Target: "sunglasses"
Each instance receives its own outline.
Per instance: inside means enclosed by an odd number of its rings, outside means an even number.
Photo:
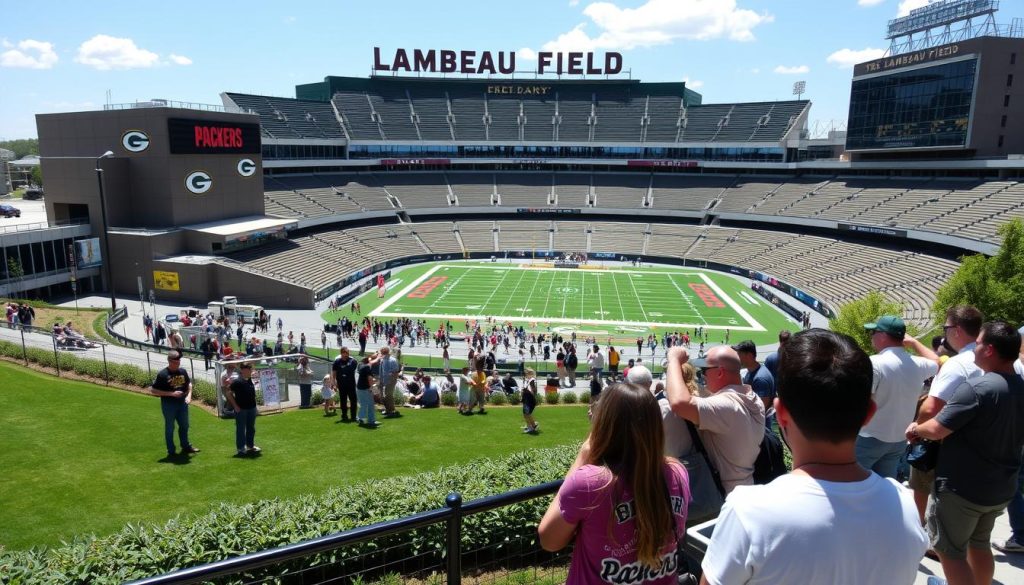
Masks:
[[[718,369],[721,367],[719,366],[707,366],[700,368],[700,373],[705,376],[707,372],[714,369]]]

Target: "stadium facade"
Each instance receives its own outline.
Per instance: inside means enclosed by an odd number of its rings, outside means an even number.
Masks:
[[[878,289],[905,303],[909,319],[927,321],[931,300],[964,252],[994,252],[999,224],[1024,212],[1021,84],[1009,82],[1024,44],[1020,38],[995,34],[857,65],[852,86],[850,132],[815,141],[808,136],[809,100],[709,104],[682,83],[649,83],[631,79],[455,78],[393,76],[333,77],[295,87],[295,99],[225,92],[222,107],[198,107],[159,100],[96,112],[38,115],[50,224],[87,222],[80,239],[104,237],[95,166],[101,166],[108,206],[114,285],[120,295],[153,288],[160,299],[201,303],[226,294],[266,306],[311,308],[317,300],[362,286],[373,275],[398,265],[437,259],[585,252],[595,258],[642,257],[659,262],[705,266],[753,277],[786,291],[827,315],[839,302]],[[62,275],[65,281],[26,286],[54,294],[67,284],[66,268],[35,259],[35,248],[4,243],[4,254],[28,259],[35,272]],[[106,287],[97,272],[81,283],[90,291]],[[95,160],[108,149],[114,157]]]

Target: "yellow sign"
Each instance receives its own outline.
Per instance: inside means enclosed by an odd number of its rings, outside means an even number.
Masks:
[[[175,291],[180,291],[179,280],[179,274],[176,272],[171,272],[159,271],[153,270],[154,288],[158,290]]]

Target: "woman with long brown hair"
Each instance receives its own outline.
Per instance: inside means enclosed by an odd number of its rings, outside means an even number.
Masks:
[[[686,470],[676,459],[665,457],[661,413],[656,400],[649,390],[636,385],[623,383],[613,385],[603,391],[593,410],[593,426],[563,484],[541,521],[538,531],[542,548],[551,551],[560,550],[575,538],[575,546],[567,583],[636,583],[675,584],[677,540],[683,537],[690,492]]]

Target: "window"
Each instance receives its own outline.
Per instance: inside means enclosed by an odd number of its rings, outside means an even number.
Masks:
[[[1006,115],[1002,115],[1001,120],[1001,127],[1004,128],[1006,127],[1007,123],[1007,117]]]
[[[1010,103],[1010,95],[1008,94],[1004,96],[1004,101],[1003,106],[1005,107],[1009,107]]]
[[[1013,83],[1013,74],[1008,74],[1007,79],[1006,85],[1007,87],[1011,87]]]
[[[1000,135],[998,138],[998,147],[1001,148],[1004,146],[1004,135]]]
[[[1016,53],[1011,53],[1010,58],[1010,65],[1015,65],[1016,59]]]

